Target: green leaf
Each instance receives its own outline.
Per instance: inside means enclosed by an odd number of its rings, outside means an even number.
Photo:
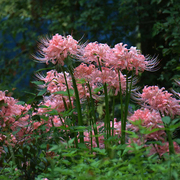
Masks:
[[[80,143],[79,142],[78,147],[85,150],[89,150],[88,149],[84,143]]]
[[[61,126],[56,128],[59,128],[57,129],[65,130],[69,130],[70,128],[65,126]]]
[[[59,114],[57,110],[53,109],[51,109],[53,110],[45,113],[47,114],[54,115],[58,115]]]
[[[164,116],[162,119],[163,122],[168,125],[169,123],[170,125],[171,120],[169,116]]]
[[[96,93],[97,93],[102,90],[103,90],[103,86],[101,87],[99,87],[92,90]]]
[[[45,70],[49,70],[53,68],[51,67],[47,67],[49,68],[43,68],[36,71],[37,72],[38,72]]]
[[[176,70],[180,71],[178,70],[180,70],[180,66],[179,66],[175,68],[177,69]]]
[[[61,112],[62,116],[64,117],[71,116],[75,110],[76,109],[71,109],[73,110],[70,109],[68,110],[67,110],[63,112]]]
[[[16,135],[21,129],[22,128],[18,128],[17,130],[12,132],[13,135]]]
[[[85,126],[76,126],[75,129],[78,130],[84,131],[88,128]]]
[[[61,94],[65,96],[68,96],[68,91],[58,91],[53,93],[54,94]],[[69,89],[69,92],[71,97],[74,96],[74,90],[73,89]]]
[[[42,90],[38,93],[37,97],[38,96],[42,96],[45,92],[46,94],[47,89],[46,88]]]
[[[44,105],[40,105],[39,108],[50,108],[48,106]]]
[[[46,121],[50,120],[49,119],[49,117],[45,115],[42,115],[40,116],[42,120],[43,119]]]
[[[75,139],[76,138],[73,138],[69,140],[68,143],[70,145],[72,145]]]
[[[180,118],[176,119],[172,119],[174,120],[170,123],[173,125],[179,122],[180,120]]]
[[[178,144],[180,145],[180,139],[179,138],[177,139],[173,140]]]
[[[38,85],[43,85],[45,83],[41,81],[31,81],[31,83]]]
[[[70,152],[62,153],[62,156],[71,157],[75,156],[77,153],[77,149],[75,150]]]
[[[147,141],[146,144],[148,145],[153,144],[162,145],[164,144],[160,141]]]
[[[33,93],[27,91],[23,91],[24,93],[34,95],[32,96],[37,96],[35,95],[37,94]]]
[[[170,13],[172,12],[166,9],[162,12],[165,13],[171,14]]]
[[[166,48],[163,49],[163,54],[164,56],[169,54],[170,53],[170,49]]]
[[[50,153],[52,151],[56,151],[61,152],[61,150],[60,145],[53,145],[53,147],[49,149]]]
[[[24,105],[26,103],[23,101],[19,101],[15,104],[20,105]]]
[[[96,152],[97,152],[102,155],[106,155],[107,154],[105,149],[95,148],[92,149]]]
[[[86,79],[82,78],[81,79],[77,79],[77,84],[85,84],[86,83]]]

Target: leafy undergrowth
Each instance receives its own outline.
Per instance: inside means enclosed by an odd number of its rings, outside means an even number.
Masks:
[[[84,180],[89,180],[94,179],[99,180],[110,179],[114,180],[119,179],[133,180],[146,179],[173,179],[178,180],[180,177],[180,154],[170,155],[166,153],[161,156],[157,154],[150,155],[150,147],[146,147],[140,146],[135,143],[131,143],[131,145],[108,145],[106,149],[95,148],[89,149],[83,144],[79,144],[78,148],[74,148],[74,138],[66,142],[60,141],[57,140],[56,133],[54,133],[54,141],[45,139],[45,137],[50,136],[50,132],[44,135],[44,140],[36,136],[33,143],[25,143],[21,146],[19,145],[15,147],[7,147],[6,153],[2,154],[1,160],[0,179],[9,180],[9,179],[20,180],[28,180],[32,179],[39,180],[69,180],[73,179]],[[155,142],[154,145],[159,143]]]

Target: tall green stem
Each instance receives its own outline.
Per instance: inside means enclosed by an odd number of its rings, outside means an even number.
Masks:
[[[114,136],[114,114],[115,110],[114,112],[115,106],[115,95],[113,95],[113,103],[112,114],[113,112],[112,117],[112,136]]]
[[[65,72],[63,66],[61,66],[61,69],[63,73],[66,85],[68,94],[68,96],[70,104],[70,108],[72,111],[72,106],[70,93],[68,84]],[[78,142],[76,132],[74,132],[75,142],[77,148],[78,146]],[[73,114],[72,113],[72,118],[73,126],[75,126],[75,119]],[[64,104],[66,111],[67,109],[67,105],[64,98],[63,99]]]
[[[121,82],[120,75],[120,71],[118,70],[119,83],[120,93],[120,97],[121,111],[121,144],[125,144],[125,139],[124,124],[124,115],[123,117],[124,113],[123,115],[124,111],[123,113],[124,106],[123,108],[122,94]]]
[[[73,72],[71,68],[72,67],[69,68],[72,79],[74,89],[76,100],[77,109],[78,115],[78,124],[79,126],[83,126],[83,119],[81,110],[81,106],[80,102],[79,95],[76,82],[75,78],[73,74]],[[84,143],[84,137],[83,132],[80,132],[80,143]]]
[[[111,133],[110,124],[110,120],[109,107],[108,94],[107,89],[107,85],[105,82],[103,85],[105,96],[105,110],[106,108],[105,117],[105,123],[106,133],[107,139],[110,137]],[[98,57],[99,68],[102,73],[102,71],[101,65],[99,59]]]
[[[92,97],[91,87],[90,86],[89,81],[87,85],[88,86],[90,95],[91,105],[93,117],[93,121],[94,119],[92,126],[93,124],[94,135],[95,133],[96,139],[97,147],[99,147],[99,141],[97,136],[98,134],[97,127],[95,126],[94,128],[94,123],[95,125],[97,121],[96,118],[95,110],[94,105],[94,101]]]
[[[121,80],[120,79],[120,72],[118,71],[119,80],[120,86],[119,84],[120,88],[120,94],[121,110],[121,144],[125,144],[125,134],[126,126],[128,111],[128,109],[130,98],[132,86],[133,77],[134,73],[134,69],[132,72],[131,81],[129,86],[128,72],[126,68],[126,87],[125,102],[125,108],[123,107],[122,98]],[[124,111],[124,115],[123,113]]]
[[[166,133],[168,138],[169,146],[169,153],[170,155],[175,154],[174,146],[172,136],[172,134],[169,128],[169,126],[164,123],[164,125],[166,129]]]
[[[124,130],[126,130],[126,126],[128,111],[130,98],[131,94],[132,84],[134,72],[134,70],[132,70],[132,73],[130,85],[129,87],[128,74],[127,76],[128,72],[126,70],[126,94],[125,109],[124,124]]]
[[[106,126],[107,132],[106,130],[107,134],[107,140],[109,138],[111,134],[110,129],[111,131],[110,126],[110,122],[109,107],[108,94],[107,89],[107,85],[105,82],[104,86],[105,100],[105,104],[106,112],[105,116]]]

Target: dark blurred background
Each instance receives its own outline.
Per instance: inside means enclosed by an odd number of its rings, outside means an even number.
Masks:
[[[146,72],[141,75],[140,85],[157,85],[166,87],[168,89],[173,86],[172,79],[178,77],[180,69],[180,0],[90,0],[4,0],[0,0],[0,90],[8,90],[13,93],[14,97],[23,100],[28,98],[27,92],[36,92],[36,88],[31,82],[34,78],[34,72],[40,68],[45,67],[47,65],[38,64],[32,60],[31,56],[37,49],[38,37],[49,35],[53,35],[57,33],[64,35],[71,34],[77,41],[83,37],[82,42],[91,41],[97,41],[103,43],[108,43],[111,47],[120,42],[126,43],[130,46],[136,46],[141,50],[144,55],[157,56],[160,61],[161,69],[156,72]]]

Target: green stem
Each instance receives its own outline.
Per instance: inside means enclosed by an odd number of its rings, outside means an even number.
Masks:
[[[59,117],[61,121],[62,125],[66,127],[65,123],[63,121],[61,116],[59,114]],[[67,129],[65,129],[66,134],[67,138],[67,142],[68,141],[70,140],[68,134]],[[73,136],[76,137],[77,139],[77,136]],[[76,144],[76,139],[75,142]],[[76,146],[77,148],[77,143]]]
[[[66,85],[68,94],[69,101],[70,103],[70,108],[72,111],[72,106],[70,93],[68,84],[65,72],[63,66],[61,66],[61,70],[63,73]],[[78,142],[76,132],[74,132],[75,142],[77,148],[78,146]],[[68,110],[68,108],[65,100],[63,97],[63,101],[65,109]],[[73,114],[72,113],[72,118],[73,126],[75,126],[75,119]]]
[[[97,119],[96,121],[96,117],[94,105],[94,98],[93,100],[92,95],[91,88],[89,83],[88,81],[87,87],[88,85],[90,96],[91,105],[93,116],[92,120],[93,119],[94,120],[93,123],[94,124],[96,125]],[[95,125],[95,128],[93,124],[94,133],[96,137],[97,148],[98,147],[99,149],[99,141],[97,136],[98,134],[97,128]]]
[[[127,92],[126,96],[126,100],[125,113],[125,127],[124,127],[126,130],[126,126],[128,111],[129,103],[131,94],[132,84],[134,72],[134,71],[133,69],[132,73],[130,85],[130,87],[128,87],[128,75],[126,78],[126,94]]]
[[[132,71],[132,73],[130,85],[129,87],[128,75],[127,68],[126,70],[126,88],[125,103],[125,111],[123,123],[123,132],[124,130],[123,137],[123,142],[125,145],[125,134],[126,126],[128,111],[129,103],[131,94],[132,84],[134,72],[134,68]]]
[[[115,104],[115,94],[113,97],[113,104],[112,113],[113,111],[112,118],[112,136],[114,136],[114,118]]]
[[[171,132],[168,126],[169,125],[164,124],[164,125],[166,129],[166,133],[168,138],[169,146],[169,153],[170,155],[175,154],[174,146]]]
[[[104,122],[106,130],[106,134],[107,138],[106,136],[107,140],[110,136],[111,134],[110,124],[110,120],[109,107],[108,95],[107,90],[107,84],[106,83],[104,84],[103,85],[105,96],[105,110],[106,108],[105,117],[105,124]],[[102,73],[102,70],[99,59],[98,57],[99,68]]]
[[[105,82],[104,86],[105,100],[105,104],[106,112],[105,117],[107,132],[107,140],[109,138],[111,133],[110,130],[111,130],[110,127],[110,122],[109,107],[108,95],[107,90],[107,85]]]
[[[71,67],[69,68],[72,79],[74,89],[76,100],[77,109],[78,115],[78,124],[79,126],[83,126],[83,119],[81,110],[81,106],[80,102],[79,95],[76,82],[75,78],[72,71]],[[84,141],[83,132],[80,132],[80,143],[84,143]]]
[[[121,111],[121,144],[125,144],[125,137],[124,122],[123,109],[125,108],[123,108],[122,93],[121,82],[120,75],[120,71],[118,70],[119,83],[120,93],[120,97]]]
[[[128,80],[128,73],[126,68],[126,89],[125,102],[125,108],[124,121],[124,128],[123,126],[124,132],[126,127],[126,122],[128,110],[128,103],[129,105],[128,98],[129,94],[128,83],[129,83]]]
[[[67,89],[69,101],[70,103],[70,107],[72,110],[71,98],[69,89],[67,80],[65,72],[63,67],[61,66],[63,74],[64,74],[64,77]]]

